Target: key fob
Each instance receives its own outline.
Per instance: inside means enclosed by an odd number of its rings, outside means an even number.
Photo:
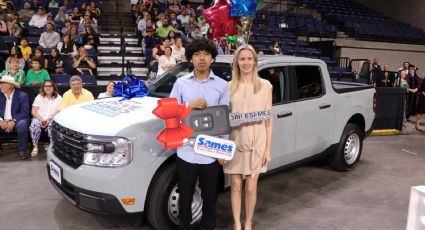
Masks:
[[[211,136],[226,135],[230,133],[229,108],[228,106],[224,105],[218,105],[216,106],[210,106],[203,110],[192,110],[189,116],[182,120],[182,124],[183,123],[189,126],[195,130],[190,137],[192,139],[196,138],[199,134],[203,134]]]

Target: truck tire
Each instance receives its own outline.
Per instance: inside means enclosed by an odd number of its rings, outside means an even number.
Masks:
[[[355,167],[360,158],[362,150],[364,135],[358,126],[354,124],[348,123],[344,129],[336,152],[331,159],[330,164],[333,168],[339,171],[345,171],[343,172],[349,171]]]
[[[178,204],[179,198],[179,192],[177,184],[177,179],[176,164],[173,163],[159,170],[151,186],[150,194],[148,199],[147,212],[147,219],[154,229],[163,230],[174,230],[179,228],[179,208]],[[198,185],[196,187],[192,204],[192,215],[193,223],[198,222],[202,216],[202,206],[201,191]]]

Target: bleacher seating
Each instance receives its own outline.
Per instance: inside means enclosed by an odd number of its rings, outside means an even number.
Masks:
[[[318,10],[326,21],[333,24],[340,30],[358,39],[379,41],[386,42],[397,42],[421,44],[425,44],[425,34],[421,29],[413,27],[409,24],[397,21],[390,17],[388,17],[379,12],[369,9],[362,5],[350,0],[297,0],[297,3],[301,6],[306,6],[310,8]]]
[[[21,19],[19,20],[23,25],[23,36],[27,39],[29,46],[33,49],[39,46],[39,40],[40,36],[45,30],[45,28],[40,28],[32,27],[28,26],[29,19]],[[15,45],[19,45],[20,39],[16,37],[12,36],[0,36],[0,53],[3,58],[7,58],[10,49]],[[71,9],[76,6],[80,7],[82,3],[90,4],[90,2],[95,1],[97,8],[101,6],[100,0],[70,0],[69,2],[68,9]],[[72,68],[73,61],[71,57],[63,57],[65,74],[69,76],[73,74],[73,66]],[[55,17],[59,10],[59,8],[48,8],[49,0],[41,0],[39,4],[47,8],[47,13],[52,15]],[[23,8],[25,2],[32,2],[28,0],[11,0],[10,3],[13,4],[15,11],[17,12]],[[62,38],[61,28],[63,27],[63,22],[55,22],[55,30],[60,33]],[[88,50],[90,56],[94,58],[97,62],[97,53],[93,48]],[[90,84],[96,83],[96,79],[92,77],[85,79],[85,83]],[[50,54],[50,49],[43,49],[44,55],[47,59]],[[26,62],[24,70],[26,71],[30,68],[29,66],[29,62]],[[59,7],[63,6],[63,0],[58,0]],[[0,71],[4,70],[4,66],[0,66]],[[54,75],[55,79],[61,79],[55,76]],[[69,84],[67,80],[65,84]]]

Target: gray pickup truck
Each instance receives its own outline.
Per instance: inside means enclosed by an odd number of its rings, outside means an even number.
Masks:
[[[76,207],[91,212],[111,216],[145,216],[155,229],[175,229],[179,222],[178,200],[179,192],[176,182],[175,149],[165,150],[154,138],[165,125],[152,114],[159,98],[168,97],[176,79],[190,72],[192,67],[190,63],[180,63],[150,83],[151,96],[126,100],[118,98],[103,99],[74,106],[58,114],[54,119],[52,142],[49,147],[47,160],[48,176],[54,188]],[[363,140],[372,130],[375,113],[375,90],[367,85],[351,83],[331,82],[326,64],[321,60],[288,56],[260,56],[259,61],[259,75],[263,78],[269,80],[273,86],[273,104],[272,113],[274,121],[272,148],[272,159],[269,167],[270,171],[293,165],[320,156],[326,157],[334,169],[341,171],[348,171],[354,168],[361,156]],[[231,80],[231,68],[232,56],[218,56],[212,67],[214,73],[228,81]],[[200,194],[200,189],[196,189],[192,206],[194,222],[200,220],[202,205]],[[223,174],[220,184],[224,188],[229,186],[228,178]]]

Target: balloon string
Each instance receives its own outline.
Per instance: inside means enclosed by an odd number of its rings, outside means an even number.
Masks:
[[[253,20],[252,21],[253,17],[252,16],[248,16],[248,21],[249,25],[248,34],[246,40],[246,44],[249,44],[250,35],[251,35],[252,22]]]

